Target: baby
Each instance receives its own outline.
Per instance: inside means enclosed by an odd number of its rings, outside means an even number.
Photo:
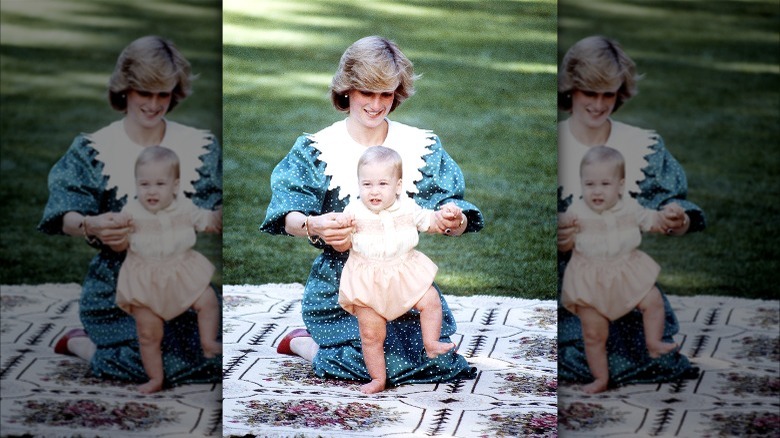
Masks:
[[[116,301],[118,306],[134,317],[138,334],[142,363],[150,381],[138,387],[141,393],[151,393],[161,390],[164,380],[161,347],[165,321],[171,320],[191,308],[197,312],[201,345],[205,357],[210,358],[221,354],[222,344],[218,341],[221,310],[216,294],[210,284],[215,268],[207,258],[192,249],[196,242],[196,231],[220,233],[222,226],[222,210],[214,211],[197,208],[190,200],[179,193],[179,159],[173,150],[159,146],[150,146],[142,151],[135,164],[137,199],[129,200],[122,213],[130,216],[133,226],[128,243],[111,249],[128,252],[119,272]]]
[[[583,158],[580,167],[582,198],[575,201],[566,213],[558,217],[562,225],[576,224],[577,230],[572,256],[564,273],[562,289],[562,305],[578,316],[581,322],[587,363],[594,378],[593,382],[582,388],[587,393],[598,393],[607,389],[609,378],[606,344],[610,323],[637,308],[642,312],[646,345],[650,356],[654,358],[676,350],[677,344],[663,341],[664,305],[660,292],[654,284],[661,267],[645,253],[637,249],[641,242],[641,231],[662,232],[662,215],[678,215],[683,213],[681,207],[675,203],[667,204],[661,212],[643,208],[632,197],[624,197],[625,161],[620,151],[604,146],[591,147]]]
[[[372,381],[361,387],[361,392],[369,394],[382,391],[386,385],[386,367],[383,347],[386,335],[386,323],[399,317],[413,308],[419,310],[423,344],[427,357],[434,358],[455,349],[455,343],[441,342],[442,308],[439,293],[432,284],[438,268],[428,257],[414,249],[419,239],[418,231],[434,231],[432,225],[437,219],[434,211],[421,209],[402,189],[402,161],[397,151],[381,146],[367,148],[358,162],[359,202],[350,202],[344,212],[353,215],[356,230],[352,237],[352,247],[340,280],[339,303],[345,310],[357,316],[365,364]],[[443,217],[450,219],[459,217],[462,211],[452,202],[441,207]]]

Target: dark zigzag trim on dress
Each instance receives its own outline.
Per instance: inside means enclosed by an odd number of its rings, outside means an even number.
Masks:
[[[666,409],[661,409],[653,422],[654,426],[651,432],[652,436],[660,435],[669,424],[674,416],[675,412],[674,408],[664,408]]]
[[[5,362],[0,370],[0,380],[5,379],[12,369],[18,366],[24,357],[27,352],[33,351],[28,349],[21,349],[23,350],[18,350],[21,354],[11,357]]]
[[[269,323],[262,328],[259,333],[249,340],[248,343],[251,345],[259,345],[263,343],[265,337],[270,333],[275,330],[278,325],[275,323]]]
[[[253,352],[256,350],[248,349],[238,350],[243,354],[230,360],[223,369],[223,380],[230,377],[231,373],[235,371],[235,369],[239,366],[245,361],[247,360],[248,354]]]
[[[448,421],[451,414],[452,410],[448,408],[444,408],[442,409],[438,409],[434,415],[433,424],[426,434],[428,436],[436,436],[440,435],[443,431],[445,425]]]
[[[24,343],[27,345],[32,346],[38,345],[41,341],[41,337],[54,328],[54,324],[50,323],[46,323],[41,326],[37,333],[36,333]]]

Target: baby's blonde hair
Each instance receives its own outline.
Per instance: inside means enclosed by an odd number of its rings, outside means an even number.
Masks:
[[[178,155],[171,149],[161,146],[150,146],[143,149],[143,150],[136,159],[135,168],[135,175],[137,178],[138,169],[145,164],[152,162],[162,162],[170,164],[170,170],[175,178],[176,179],[180,179],[180,161]]]
[[[386,164],[392,166],[394,174],[400,179],[402,178],[403,170],[401,156],[393,149],[383,146],[373,146],[366,149],[359,159],[357,168],[359,173],[361,167],[367,164],[377,163]]]
[[[598,163],[606,163],[614,165],[614,170],[617,172],[621,179],[625,179],[625,161],[623,155],[616,149],[606,146],[595,146],[590,148],[583,157],[580,166],[580,176],[582,176],[582,171],[585,166]]]

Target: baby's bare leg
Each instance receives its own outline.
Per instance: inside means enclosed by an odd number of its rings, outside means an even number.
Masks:
[[[453,343],[446,343],[440,342],[442,322],[442,308],[439,294],[432,285],[414,307],[420,311],[420,320],[423,342],[428,358],[434,358],[451,350],[457,346]]]
[[[654,286],[650,292],[640,302],[638,306],[643,315],[643,323],[644,327],[646,344],[648,349],[649,355],[654,358],[659,357],[674,350],[679,346],[675,343],[662,342],[665,318],[665,312],[663,300],[659,290]]]
[[[132,315],[135,319],[140,348],[141,357],[145,372],[149,378],[148,382],[139,386],[138,389],[141,393],[147,394],[156,392],[163,388],[164,377],[162,355],[160,346],[164,331],[163,326],[163,320],[148,308],[144,307],[133,307],[132,311]]]
[[[372,309],[367,307],[356,307],[355,310],[358,321],[363,353],[364,359],[367,369],[372,381],[362,386],[360,391],[366,394],[372,394],[384,390],[386,383],[386,366],[383,346],[386,336],[386,320]]]
[[[198,323],[200,335],[200,342],[206,358],[211,358],[222,354],[222,344],[217,341],[219,334],[219,328],[221,313],[218,300],[214,291],[209,285],[193,305],[193,309],[198,313]]]
[[[588,307],[577,307],[577,315],[581,321],[586,359],[594,379],[593,383],[583,386],[583,391],[590,394],[602,392],[606,390],[609,382],[609,373],[606,346],[609,330],[609,320],[599,313],[594,308]]]

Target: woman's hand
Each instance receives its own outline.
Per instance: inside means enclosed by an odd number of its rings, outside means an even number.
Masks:
[[[119,213],[109,212],[94,216],[86,216],[83,222],[84,232],[86,236],[94,236],[104,244],[116,251],[121,251],[127,248],[129,244],[129,234],[132,228],[132,219],[130,215],[125,213]]]
[[[333,247],[336,251],[343,252],[351,248],[351,238],[354,231],[354,218],[352,215],[343,213],[328,213],[318,216],[310,216],[308,219],[308,235],[312,237],[316,236],[325,243]]]
[[[690,220],[684,209],[678,203],[671,203],[664,206],[660,212],[661,226],[662,231],[666,234],[673,235],[682,235],[686,233],[690,226]]]
[[[441,208],[433,213],[433,220],[428,232],[456,236],[463,234],[467,226],[467,218],[460,208],[454,203],[450,202],[440,207]]]
[[[567,252],[573,249],[575,243],[575,239],[577,228],[577,218],[574,214],[560,213],[558,215],[557,244],[559,252]]]

